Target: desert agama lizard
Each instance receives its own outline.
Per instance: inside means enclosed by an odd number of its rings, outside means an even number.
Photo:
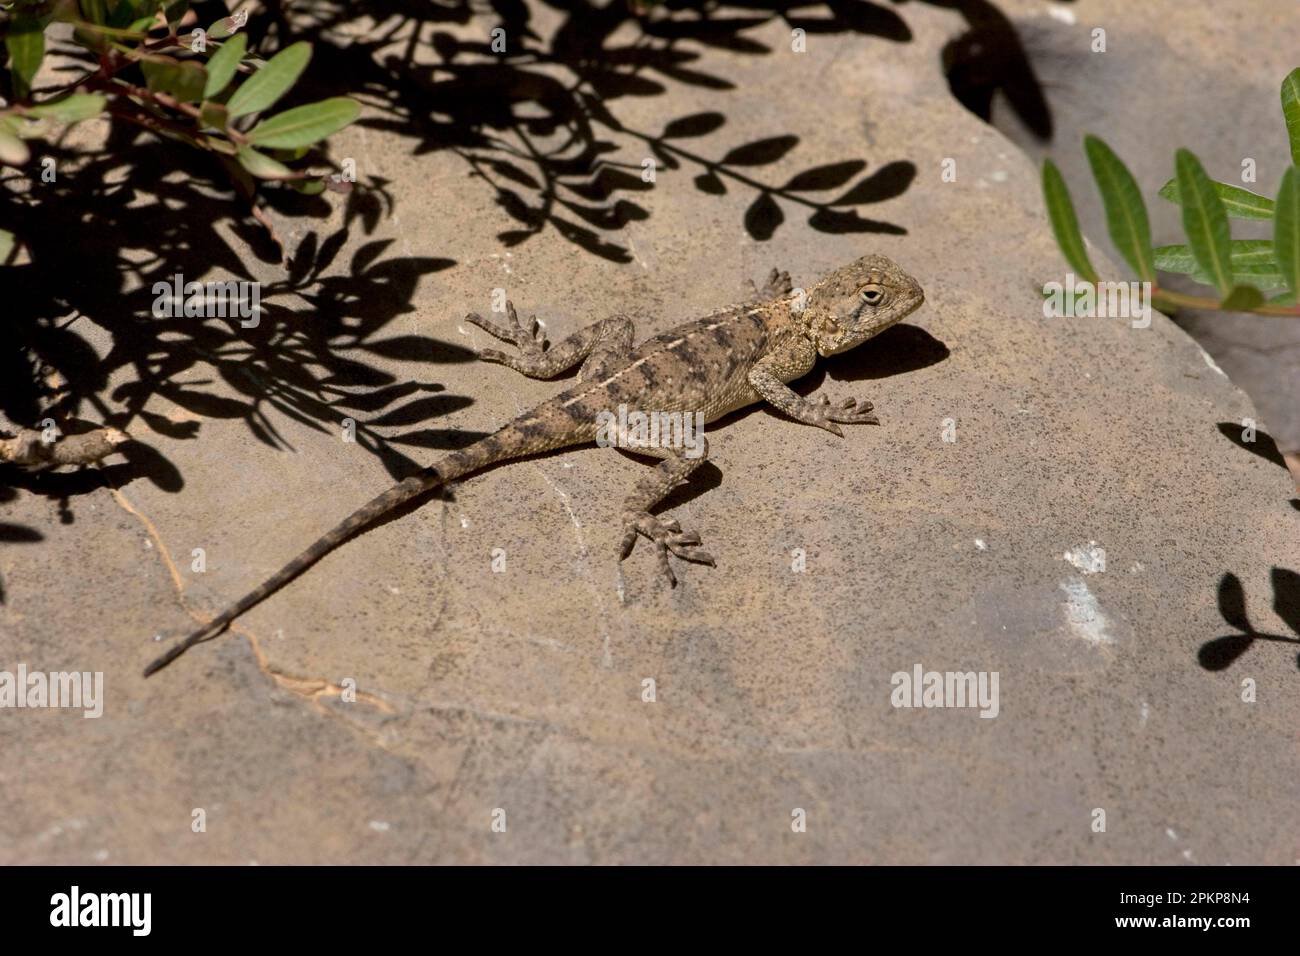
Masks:
[[[831,402],[824,394],[813,400],[796,394],[786,384],[810,372],[817,359],[853,348],[909,315],[923,303],[922,287],[888,258],[872,255],[829,273],[806,292],[793,289],[788,275],[774,270],[756,300],[679,326],[634,347],[634,324],[627,316],[614,316],[587,326],[549,349],[535,319],[525,328],[508,302],[509,328],[472,313],[465,319],[497,338],[515,344],[517,355],[486,348],[479,357],[538,379],[553,378],[582,362],[576,384],[491,434],[406,479],[360,508],[266,581],[151,663],[144,674],[153,674],[195,644],[216,636],[233,620],[266,598],[381,516],[436,487],[500,462],[596,440],[599,415],[621,406],[656,412],[701,413],[706,423],[753,403],[766,402],[798,421],[842,435],[839,423],[878,423],[870,402]],[[665,576],[676,585],[669,556],[712,565],[714,559],[700,547],[699,536],[650,511],[707,459],[707,440],[704,454],[690,457],[671,447],[636,447],[632,451],[663,459],[634,489],[623,504],[621,553],[625,559],[641,535],[652,541]]]

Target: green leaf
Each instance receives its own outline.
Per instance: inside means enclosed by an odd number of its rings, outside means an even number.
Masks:
[[[292,87],[307,65],[312,53],[311,45],[303,40],[289,46],[277,54],[239,87],[229,101],[228,106],[232,118],[267,109]]]
[[[309,145],[330,135],[355,120],[361,108],[356,101],[346,97],[335,97],[289,110],[264,120],[247,133],[249,140],[262,146],[280,148],[291,148]]]
[[[181,102],[194,102],[201,99],[207,82],[207,71],[195,61],[179,61],[169,57],[156,57],[141,61],[141,67],[150,91],[167,93]]]
[[[1295,68],[1284,80],[1281,87],[1281,103],[1288,134],[1293,165],[1300,166],[1300,68]]]
[[[93,24],[102,25],[106,24],[108,20],[107,0],[80,0],[79,5],[83,18]]]
[[[241,147],[236,156],[241,166],[254,176],[261,179],[287,179],[295,175],[292,170],[272,158],[249,147]]]
[[[1230,260],[1235,271],[1243,267],[1261,265],[1276,269],[1272,240],[1262,239],[1231,240],[1230,249]],[[1154,251],[1155,267],[1162,271],[1189,275],[1198,271],[1199,267],[1191,248],[1184,244],[1158,246]]]
[[[218,39],[224,39],[236,33],[240,25],[233,16],[228,16],[212,23],[206,31],[209,38]]]
[[[1296,293],[1286,292],[1272,297],[1267,300],[1267,304],[1272,305],[1291,306],[1293,307],[1297,305],[1297,297]]]
[[[164,16],[167,21],[173,28],[178,25],[181,19],[188,10],[190,6],[189,0],[172,0],[172,2],[167,2],[162,4]]]
[[[14,79],[15,93],[21,97],[25,97],[30,93],[32,81],[42,61],[44,53],[44,34],[42,25],[37,19],[27,16],[20,16],[15,18],[5,37],[5,41],[9,56],[9,67]]]
[[[19,166],[27,162],[30,157],[29,151],[26,145],[19,137],[11,125],[7,124],[0,124],[0,164]]]
[[[106,103],[106,97],[100,94],[88,94],[74,93],[56,101],[43,103],[26,111],[26,115],[38,118],[49,118],[61,122],[71,124],[100,115],[104,110]]]
[[[1230,217],[1251,220],[1266,220],[1272,218],[1274,207],[1273,200],[1240,187],[1218,182],[1211,183],[1223,204],[1226,212]],[[1181,204],[1177,180],[1172,178],[1158,191],[1160,196],[1176,204]]]
[[[203,126],[225,131],[228,125],[228,111],[224,105],[212,102],[204,102],[200,108],[200,120]]]
[[[1232,289],[1230,293],[1222,299],[1221,308],[1226,311],[1249,311],[1263,304],[1265,300],[1264,294],[1256,288],[1248,285],[1238,285]]]
[[[118,29],[128,28],[135,21],[142,19],[140,15],[147,5],[155,5],[146,0],[118,0],[108,17],[106,22],[108,26]],[[152,15],[148,18],[148,22],[152,23],[154,19]]]
[[[208,77],[203,92],[203,99],[210,99],[224,90],[233,78],[245,52],[247,41],[246,34],[238,34],[224,44],[208,61]]]
[[[323,179],[305,179],[294,181],[289,183],[290,187],[300,193],[307,195],[317,195],[324,191],[326,184]]]
[[[1076,213],[1067,187],[1057,167],[1048,159],[1043,163],[1042,182],[1045,204],[1055,236],[1065,258],[1079,276],[1089,282],[1095,283],[1098,277],[1087,254],[1085,244],[1079,228]]]
[[[1106,213],[1109,234],[1126,261],[1143,280],[1155,281],[1149,223],[1145,206],[1135,180],[1122,162],[1100,138],[1089,134],[1084,141],[1086,154],[1101,193]]]
[[[9,258],[15,245],[15,238],[13,234],[0,228],[0,266],[2,266]]]
[[[1284,280],[1285,287],[1293,294],[1300,293],[1300,172],[1294,164],[1285,171],[1277,194],[1273,244],[1277,263]]]
[[[1187,149],[1178,149],[1175,160],[1179,193],[1182,198],[1182,217],[1184,229],[1197,263],[1221,295],[1227,296],[1233,287],[1233,269],[1230,258],[1230,234],[1227,217],[1223,204],[1198,159]]]

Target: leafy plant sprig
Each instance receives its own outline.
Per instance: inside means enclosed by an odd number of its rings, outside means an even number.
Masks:
[[[8,57],[8,87],[0,114],[0,165],[21,166],[32,158],[28,142],[49,136],[52,125],[68,125],[103,115],[145,128],[160,136],[213,154],[226,168],[239,194],[249,201],[254,216],[276,236],[256,197],[259,180],[277,182],[311,196],[326,188],[326,178],[309,170],[311,148],[356,119],[360,104],[348,97],[334,97],[264,116],[296,83],[311,60],[311,44],[294,43],[266,60],[248,52],[246,35],[238,32],[247,14],[224,17],[205,30],[197,29],[189,3],[160,0],[17,0],[0,8],[0,31]],[[47,51],[47,31],[58,24],[70,25],[73,40],[94,55],[98,66],[64,87],[35,96],[32,85]],[[7,258],[15,239],[0,231],[0,264]],[[138,66],[140,83],[130,69]]]
[[[1152,283],[1154,305],[1166,311],[1182,307],[1249,312],[1265,315],[1300,316],[1300,157],[1300,71],[1297,67],[1281,84],[1281,104],[1289,138],[1292,162],[1285,171],[1276,197],[1271,199],[1237,186],[1211,180],[1196,156],[1185,148],[1175,153],[1175,176],[1159,190],[1159,196],[1180,206],[1187,243],[1152,247],[1146,206],[1132,174],[1102,139],[1088,134],[1083,143],[1105,209],[1108,231],[1118,251],[1142,280]],[[1066,259],[1083,280],[1095,284],[1099,278],[1088,257],[1070,194],[1058,169],[1050,159],[1043,162],[1042,183],[1047,211],[1058,243]],[[1159,286],[1157,272],[1182,274],[1214,289],[1213,296],[1188,295]],[[1232,219],[1272,221],[1272,239],[1232,239],[1228,220]]]

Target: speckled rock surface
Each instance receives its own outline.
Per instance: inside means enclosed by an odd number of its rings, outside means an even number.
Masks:
[[[665,590],[644,547],[619,566],[617,511],[643,466],[605,449],[579,449],[498,468],[356,539],[213,641],[146,682],[139,673],[160,645],[253,586],[345,514],[393,481],[390,468],[338,426],[314,430],[267,404],[265,418],[285,442],[274,448],[222,405],[150,399],[156,430],[133,423],[180,479],[113,471],[117,487],[72,496],[67,524],[53,498],[24,489],[0,505],[0,519],[39,536],[1,550],[3,669],[104,671],[106,702],[98,721],[65,711],[0,711],[0,862],[941,863],[1292,863],[1300,853],[1300,753],[1295,749],[1300,543],[1287,471],[1223,433],[1256,410],[1189,337],[1158,314],[1145,330],[1118,320],[1043,318],[1039,287],[1063,268],[1041,210],[1034,163],[952,100],[937,66],[940,46],[963,25],[949,10],[908,4],[909,43],[856,33],[809,33],[807,54],[789,54],[789,25],[775,20],[744,32],[773,51],[761,56],[696,44],[693,68],[728,78],[734,89],[674,85],[671,95],[619,100],[626,127],[655,130],[685,115],[718,109],[727,124],[687,142],[705,157],[778,133],[799,136],[798,150],[751,175],[773,185],[822,162],[914,163],[909,187],[863,213],[899,228],[883,232],[819,232],[784,198],[787,220],[764,242],[743,224],[753,189],[709,195],[691,185],[698,168],[664,169],[635,202],[648,213],[609,235],[633,252],[624,264],[584,252],[552,228],[508,249],[496,236],[512,222],[452,149],[417,154],[408,140],[375,127],[346,130],[335,146],[394,199],[370,235],[354,228],[325,274],[346,277],[379,238],[391,280],[372,307],[392,315],[378,339],[428,338],[353,354],[402,383],[424,417],[351,408],[366,434],[411,437],[401,451],[424,463],[465,433],[489,432],[557,387],[469,361],[483,334],[457,320],[501,288],[560,337],[604,313],[634,311],[646,335],[735,299],[742,284],[779,264],[800,282],[869,250],[890,255],[922,281],[928,304],[905,323],[798,386],[872,399],[883,423],[833,436],[754,409],[711,431],[712,464],[670,509],[719,559]],[[998,712],[892,706],[892,674],[922,670],[998,673]],[[186,377],[216,396],[250,395],[197,366]],[[230,236],[251,273],[269,283],[281,274]],[[608,158],[638,170],[647,150],[624,140]],[[312,323],[313,304],[295,301],[275,322]],[[417,280],[407,257],[455,261]],[[306,226],[286,223],[287,242],[303,243]]]

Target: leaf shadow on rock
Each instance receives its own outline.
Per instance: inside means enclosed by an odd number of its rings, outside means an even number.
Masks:
[[[991,122],[994,99],[1000,94],[1027,129],[1040,141],[1051,141],[1054,131],[1052,116],[1042,85],[1038,79],[1015,24],[989,0],[922,0],[932,5],[957,10],[967,22],[967,29],[947,43],[941,52],[941,63],[951,91],[956,99],[972,113],[986,122]]]
[[[1216,426],[1221,433],[1239,447],[1269,462],[1289,471],[1283,455],[1272,436],[1261,429],[1254,428],[1255,441],[1247,441],[1242,433],[1246,430],[1242,425],[1232,422],[1219,422]]]
[[[1271,571],[1271,582],[1273,590],[1273,610],[1292,631],[1292,635],[1269,634],[1258,631],[1251,622],[1247,612],[1245,594],[1240,580],[1232,573],[1225,573],[1218,585],[1218,604],[1220,613],[1226,622],[1235,629],[1235,633],[1214,638],[1202,645],[1198,654],[1199,663],[1205,670],[1218,671],[1226,669],[1249,650],[1257,640],[1300,645],[1300,574],[1285,568],[1274,567]]]
[[[872,170],[861,157],[823,157],[791,176],[778,179],[763,170],[798,153],[799,137],[779,128],[751,142],[729,144],[722,104],[737,84],[723,72],[730,56],[768,57],[783,53],[757,37],[760,28],[775,21],[814,38],[857,33],[887,42],[909,42],[913,36],[901,13],[882,3],[859,0],[733,0],[725,3],[672,0],[645,8],[626,2],[492,0],[485,4],[459,0],[424,5],[380,0],[327,0],[309,5],[268,4],[270,16],[253,19],[247,27],[254,45],[272,33],[277,44],[306,39],[315,44],[314,62],[302,85],[311,98],[353,93],[369,107],[360,125],[393,133],[409,141],[414,155],[450,149],[490,188],[507,225],[496,236],[505,246],[516,246],[550,229],[589,254],[620,263],[634,258],[618,235],[629,223],[648,219],[649,211],[637,197],[655,187],[643,179],[644,161],[653,161],[657,172],[685,170],[703,198],[739,192],[749,198],[741,223],[754,240],[769,240],[790,215],[803,215],[814,229],[826,233],[903,234],[903,226],[865,214],[870,206],[898,196],[909,187],[918,170],[907,158],[889,157]],[[1010,21],[985,0],[930,1],[959,11],[979,37],[1001,36],[1006,42],[966,45],[967,73],[985,77],[1030,115],[1046,115],[1047,108]],[[642,129],[628,119],[626,105],[686,88],[717,93],[719,108],[683,114],[658,129]],[[628,161],[628,150],[646,159]]]
[[[454,259],[394,256],[390,239],[369,238],[393,205],[382,180],[359,183],[345,196],[341,213],[322,197],[284,199],[310,228],[283,270],[264,232],[249,223],[219,165],[202,155],[183,151],[165,153],[141,130],[114,127],[107,149],[88,155],[53,143],[49,152],[60,171],[56,181],[15,188],[0,208],[0,225],[23,237],[29,261],[0,270],[0,294],[12,347],[0,353],[0,415],[23,428],[52,417],[63,428],[87,420],[127,431],[133,438],[96,470],[6,474],[0,482],[62,501],[95,488],[145,479],[166,492],[180,491],[185,481],[161,441],[197,440],[206,419],[240,419],[261,443],[287,450],[293,443],[281,426],[286,418],[312,430],[342,433],[345,418],[354,421],[356,444],[378,457],[395,478],[419,468],[404,448],[456,447],[467,439],[449,430],[412,433],[414,402],[424,421],[470,403],[470,398],[443,394],[436,367],[475,358],[468,349],[422,335],[390,331],[399,318],[414,311],[413,297],[421,278],[454,265]],[[236,315],[174,315],[158,309],[159,291],[180,276],[183,282],[257,281],[261,310],[254,319]],[[394,358],[415,363],[429,374],[402,382],[387,368]],[[238,235],[268,268],[246,260],[223,236],[223,226]],[[311,230],[311,221],[335,213],[330,232]]]

